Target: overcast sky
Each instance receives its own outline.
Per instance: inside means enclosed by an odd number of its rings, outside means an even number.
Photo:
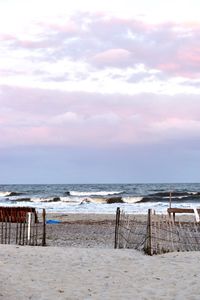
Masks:
[[[200,5],[198,0],[183,1],[142,0],[138,1],[130,0],[87,0],[74,1],[58,0],[0,0],[0,183],[71,183],[112,182],[200,182],[200,23],[199,19]]]

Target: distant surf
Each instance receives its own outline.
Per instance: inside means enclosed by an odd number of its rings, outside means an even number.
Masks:
[[[87,192],[79,191],[71,191],[70,190],[69,195],[74,196],[81,196],[79,197],[84,196],[102,196],[117,195],[122,194],[125,192],[123,191],[91,191]]]
[[[172,205],[176,207],[196,207],[200,206],[200,184],[193,183],[195,184],[81,184],[45,185],[0,185],[0,206],[32,206],[39,210],[45,208],[47,212],[94,213],[115,213],[117,206],[121,207],[130,213],[146,213],[148,208],[152,208],[161,213],[166,212],[171,196]]]

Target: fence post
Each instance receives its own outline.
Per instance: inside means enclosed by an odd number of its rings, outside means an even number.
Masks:
[[[0,211],[0,215],[1,225],[1,244],[3,244],[3,221],[4,221],[3,217],[3,213],[4,212]]]
[[[7,244],[7,217],[6,215],[5,222],[5,244]]]
[[[46,246],[46,212],[44,208],[42,213],[43,223],[43,233],[42,242],[42,246]]]
[[[29,246],[31,243],[31,227],[33,222],[34,214],[30,212],[28,212],[28,225],[27,240]]]
[[[114,248],[116,249],[118,246],[118,232],[119,228],[120,216],[120,209],[118,206],[116,212],[116,216],[115,231],[115,241]]]
[[[171,209],[172,199],[172,194],[170,190],[169,197],[169,206]]]
[[[147,254],[152,255],[153,255],[152,239],[152,209],[148,209],[148,214],[147,229],[147,236],[148,234],[147,239],[148,243],[147,244]]]
[[[8,244],[10,244],[11,234],[11,216],[9,216],[9,229],[8,240]]]

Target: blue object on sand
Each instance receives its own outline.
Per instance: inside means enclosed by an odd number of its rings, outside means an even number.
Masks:
[[[48,220],[47,219],[46,224],[58,224],[62,222],[58,220],[57,220]]]

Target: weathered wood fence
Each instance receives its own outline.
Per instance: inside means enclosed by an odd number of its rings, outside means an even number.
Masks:
[[[37,214],[35,208],[31,207],[0,207],[0,222],[4,222],[8,220],[13,223],[25,222],[26,221],[27,213],[33,213],[35,220],[36,223],[38,221]]]
[[[145,221],[139,220],[139,219],[126,214],[118,209],[116,215],[115,242],[115,248],[132,248],[136,249],[141,250],[150,255],[176,251],[200,251],[200,223],[194,222],[175,222],[173,218],[171,218],[167,215],[157,215],[151,210],[148,211],[147,217]]]
[[[43,221],[39,222],[37,213],[34,208],[20,207],[16,207],[11,209],[10,207],[0,207],[0,244],[14,244],[19,245],[46,246],[46,214],[44,209],[43,211],[42,216],[42,220]]]
[[[115,248],[133,248],[138,250],[142,250],[146,241],[147,237],[146,232],[147,223],[146,221],[138,220],[138,218],[130,215],[126,215],[124,211],[120,211],[120,208],[117,208],[116,216],[115,235]]]

